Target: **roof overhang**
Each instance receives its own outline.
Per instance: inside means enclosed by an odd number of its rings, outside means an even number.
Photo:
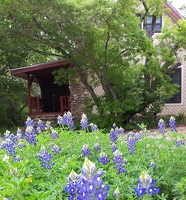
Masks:
[[[169,9],[171,11],[167,11],[166,13],[171,19],[172,17],[172,20],[176,22],[181,19],[184,19],[182,15],[175,9],[177,8],[173,8],[175,7],[170,4],[171,3],[166,2],[164,5],[164,7]]]
[[[43,63],[29,66],[13,69],[11,70],[11,74],[17,77],[22,78],[28,80],[29,75],[30,76],[33,76],[37,78],[34,78],[33,82],[37,82],[37,79],[46,79],[52,77],[52,72],[61,68],[66,68],[70,66],[71,65],[70,62],[62,61],[53,61],[51,62]]]

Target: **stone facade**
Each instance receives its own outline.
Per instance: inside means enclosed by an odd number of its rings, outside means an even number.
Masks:
[[[70,84],[69,86],[70,92],[71,111],[72,115],[74,116],[75,120],[79,120],[81,119],[81,115],[85,112],[85,108],[84,99],[89,98],[90,98],[90,94],[89,93],[83,84],[80,80],[76,80],[78,81],[74,84]]]

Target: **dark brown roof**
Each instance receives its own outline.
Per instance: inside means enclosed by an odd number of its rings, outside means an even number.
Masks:
[[[27,80],[29,74],[33,74],[35,77],[42,78],[47,78],[52,76],[52,72],[61,68],[62,67],[67,67],[71,64],[69,62],[63,61],[53,61],[51,62],[43,63],[29,66],[18,68],[11,70],[11,74],[13,75]],[[36,80],[33,82],[37,82]]]

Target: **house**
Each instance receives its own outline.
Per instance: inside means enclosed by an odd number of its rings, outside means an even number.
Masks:
[[[172,81],[172,82],[177,84],[181,87],[179,87],[179,92],[170,99],[168,100],[167,101],[162,111],[161,115],[178,115],[186,112],[186,59],[184,62],[184,58],[186,55],[186,51],[179,51],[178,56],[178,58],[181,62],[181,66],[176,69],[175,68],[175,73],[171,75]],[[177,23],[178,20],[183,19],[184,19],[181,15],[171,4],[167,2],[164,6],[168,9],[167,10],[164,14],[162,18],[162,27],[164,22],[165,17],[169,17],[170,18],[172,23],[174,24]],[[185,35],[186,37],[186,32]]]
[[[29,66],[21,68],[14,69],[11,71],[12,75],[22,78],[27,80],[28,84],[28,96],[29,112],[29,116],[34,117],[41,118],[44,116],[50,117],[49,116],[55,117],[59,115],[63,115],[67,111],[71,111],[75,118],[79,119],[82,114],[85,110],[84,99],[90,97],[90,95],[81,82],[79,81],[75,84],[68,84],[60,86],[53,83],[54,81],[52,74],[53,71],[61,68],[68,68],[71,64],[67,62],[61,61],[52,61],[54,62],[43,63],[36,65]],[[166,115],[166,114],[177,115],[181,113],[186,111],[186,72],[185,68],[186,66],[186,62],[182,61],[182,65],[176,69],[174,74],[172,76],[173,83],[176,83],[180,85],[179,92],[165,104],[165,106],[161,114]],[[167,16],[171,19],[172,23],[177,23],[178,20],[183,18],[176,9],[168,3],[165,3],[165,8],[169,8],[169,12],[167,10],[161,18],[156,20],[156,34],[161,34],[161,27],[163,26],[165,17]],[[32,96],[31,94],[32,84],[36,82],[39,86],[41,91],[39,96]],[[148,31],[151,27],[151,20],[152,19],[148,18],[145,25]],[[103,94],[102,86],[95,88],[97,94],[99,95]],[[181,61],[184,57],[184,53],[180,52],[179,56]]]

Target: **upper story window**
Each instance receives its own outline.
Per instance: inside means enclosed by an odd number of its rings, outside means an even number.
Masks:
[[[177,84],[179,85],[178,92],[178,93],[173,96],[173,97],[166,101],[166,103],[181,103],[181,78],[182,72],[181,68],[177,68],[176,70],[175,68],[175,73],[174,73],[170,75],[172,79],[172,83]]]
[[[151,32],[152,30],[152,17],[148,17],[150,18],[146,18],[145,23],[147,32]],[[162,22],[162,17],[158,19],[156,19],[155,32],[156,33],[160,33],[161,32]]]

